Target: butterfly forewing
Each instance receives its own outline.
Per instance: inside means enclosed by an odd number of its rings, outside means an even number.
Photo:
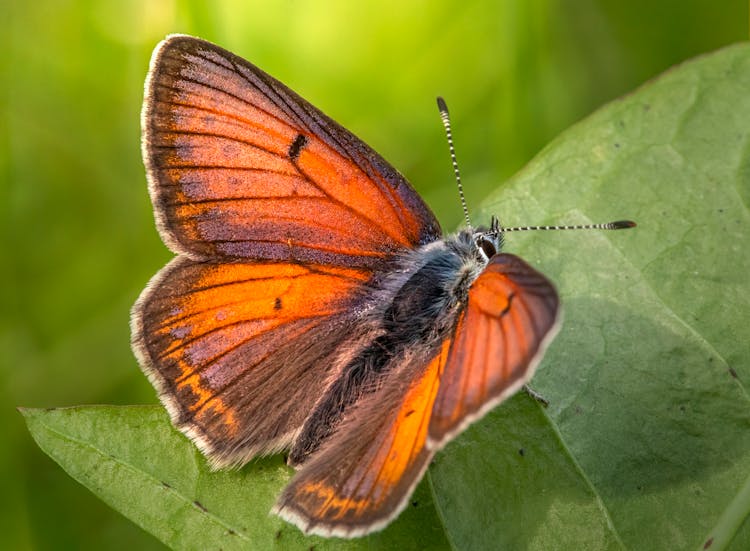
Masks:
[[[173,250],[201,258],[241,258],[326,263],[353,266],[374,266],[395,252],[435,239],[441,234],[436,219],[404,178],[373,150],[280,83],[246,61],[214,45],[191,37],[175,36],[164,41],[155,51],[147,85],[143,116],[144,150],[152,197],[163,238]]]
[[[468,303],[458,323],[454,340],[432,413],[429,434],[431,446],[440,447],[464,428],[519,388],[530,379],[547,345],[556,334],[559,311],[559,300],[556,290],[549,280],[517,256],[504,253],[494,256],[469,290]]]

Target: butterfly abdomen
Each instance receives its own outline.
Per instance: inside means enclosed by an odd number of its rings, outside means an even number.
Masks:
[[[290,464],[299,466],[311,454],[316,451],[324,440],[334,432],[349,408],[358,402],[363,395],[377,390],[383,374],[404,361],[405,355],[412,355],[417,359],[433,357],[455,326],[470,286],[485,264],[471,241],[456,238],[434,242],[413,252],[418,259],[408,258],[403,266],[417,267],[394,272],[399,274],[380,283],[380,292],[376,293],[381,303],[372,308],[366,315],[372,318],[365,326],[378,329],[371,340],[342,370],[341,376],[332,383],[307,420],[289,456]]]

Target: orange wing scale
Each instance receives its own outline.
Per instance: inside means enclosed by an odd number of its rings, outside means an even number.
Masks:
[[[245,61],[206,42],[174,38],[157,52],[149,84],[150,98],[144,110],[145,147],[152,195],[165,241],[173,250],[204,258],[223,257],[322,262],[369,267],[393,253],[439,236],[439,224],[406,181],[371,149],[284,86]]]
[[[185,427],[205,450],[221,455],[219,446],[227,450],[225,459],[217,458],[217,464],[235,461],[234,453],[245,444],[256,450],[277,438],[284,439],[304,421],[304,411],[288,415],[272,434],[266,434],[253,446],[253,427],[260,423],[251,417],[274,401],[285,402],[296,392],[322,392],[326,380],[324,367],[315,375],[295,373],[293,380],[304,379],[298,386],[280,384],[289,362],[272,362],[281,349],[293,354],[296,345],[303,336],[317,335],[346,312],[361,286],[370,276],[369,272],[350,268],[274,263],[198,263],[179,256],[158,275],[139,300],[140,315],[134,318],[134,343],[150,376],[160,391],[177,425]],[[243,435],[238,432],[239,421],[248,427]],[[308,354],[308,350],[300,343],[300,355]],[[254,381],[251,385],[242,384],[244,380]],[[319,356],[332,352],[321,350]]]
[[[438,396],[434,406],[430,427],[430,444],[439,447],[468,425],[515,391],[530,379],[546,347],[556,333],[559,304],[558,294],[549,280],[518,257],[510,254],[499,254],[494,257],[470,288],[467,306],[459,321]]]
[[[437,395],[451,340],[445,340],[434,358],[424,365],[412,358],[389,373],[389,379],[345,420],[338,432],[343,436],[317,452],[289,484],[277,503],[274,511],[312,533],[350,537],[377,529],[399,513],[434,453],[426,445],[431,410]],[[383,417],[383,411],[392,413]]]

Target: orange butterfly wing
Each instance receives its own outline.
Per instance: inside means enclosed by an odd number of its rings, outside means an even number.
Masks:
[[[530,379],[547,346],[558,330],[559,300],[556,290],[549,280],[517,256],[503,253],[495,255],[470,288],[467,305],[459,320],[430,421],[429,434],[430,446],[439,448],[473,422],[514,392]]]
[[[402,510],[434,453],[426,444],[430,415],[447,359],[451,340],[446,340],[432,359],[425,363],[414,357],[404,358],[388,375],[379,390],[369,395],[348,415],[337,432],[337,438],[331,440],[306,463],[288,485],[277,502],[274,512],[307,532],[328,536],[354,537],[380,529]]]
[[[161,234],[172,250],[197,258],[224,257],[325,263],[371,267],[397,251],[439,238],[440,228],[432,213],[402,176],[367,145],[276,80],[244,60],[212,44],[191,37],[174,36],[164,41],[155,51],[147,85],[143,116],[144,148],[151,193]]]
[[[170,249],[181,255],[155,276],[132,309],[133,348],[177,426],[194,439],[216,466],[241,464],[254,455],[288,448],[309,412],[297,407],[304,395],[318,397],[336,376],[339,348],[357,349],[347,333],[375,270],[387,268],[394,255],[440,236],[437,220],[404,178],[373,150],[280,83],[242,59],[210,43],[187,36],[171,36],[155,49],[146,86],[143,115],[143,151],[159,233]]]
[[[335,362],[336,351],[328,344],[334,339],[343,342],[342,331],[351,322],[349,313],[356,303],[357,289],[370,277],[367,271],[348,268],[280,263],[227,263],[197,262],[178,256],[149,285],[134,308],[133,325],[134,349],[168,409],[175,425],[191,436],[216,466],[240,464],[256,454],[274,452],[288,447],[308,414],[298,403],[321,394],[334,375],[330,368]]]
[[[514,255],[500,254],[494,256],[470,288],[467,302],[451,338],[444,341],[438,353],[425,366],[417,352],[392,369],[379,390],[364,399],[340,426],[337,439],[332,439],[305,464],[278,500],[275,512],[307,532],[348,537],[364,534],[379,529],[400,512],[435,452],[475,420],[516,390],[531,377],[536,364],[556,331],[559,306],[556,290],[545,277]]]

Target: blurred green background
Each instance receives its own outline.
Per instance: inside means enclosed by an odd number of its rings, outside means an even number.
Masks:
[[[276,76],[371,144],[406,175],[434,209],[445,228],[453,230],[462,218],[434,98],[441,93],[449,103],[469,204],[475,205],[564,128],[681,60],[748,38],[747,1],[651,0],[538,0],[378,2],[289,0],[277,2],[217,1],[4,1],[0,3],[0,76],[2,273],[0,335],[0,418],[5,436],[0,451],[0,546],[7,549],[158,548],[162,545],[100,502],[35,447],[15,406],[47,407],[95,403],[154,403],[156,396],[129,351],[128,309],[150,276],[170,258],[154,227],[140,155],[139,116],[143,83],[152,47],[169,32],[199,35],[234,51]],[[519,213],[499,213],[507,223],[536,223]]]

